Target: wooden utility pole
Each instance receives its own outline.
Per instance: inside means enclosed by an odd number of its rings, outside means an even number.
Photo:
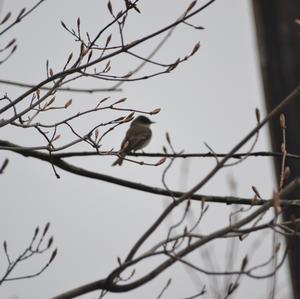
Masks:
[[[267,110],[270,111],[286,97],[300,82],[300,27],[295,22],[296,19],[300,19],[300,0],[253,0],[253,4],[256,27],[257,38],[265,96]],[[284,113],[287,120],[287,150],[291,153],[300,154],[300,97],[299,100],[285,109]],[[293,289],[294,299],[300,299],[300,237],[288,237],[287,242],[289,246],[289,263]],[[282,141],[282,137],[278,118],[270,123],[270,130],[272,146],[274,151],[280,151]],[[284,220],[300,218],[300,208],[293,207],[285,210],[283,214]],[[290,160],[287,164],[291,169],[293,179],[300,175],[300,162]],[[274,159],[276,175],[279,177],[281,161]],[[300,198],[300,189],[289,195],[291,199]],[[295,228],[300,231],[299,227]]]

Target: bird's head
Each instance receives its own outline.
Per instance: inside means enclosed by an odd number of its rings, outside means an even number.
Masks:
[[[142,115],[137,117],[133,120],[132,125],[142,125],[149,126],[153,123],[155,123],[148,118],[148,117]]]

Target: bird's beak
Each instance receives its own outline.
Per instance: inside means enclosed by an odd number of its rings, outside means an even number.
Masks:
[[[154,124],[156,122],[151,121],[151,124]]]

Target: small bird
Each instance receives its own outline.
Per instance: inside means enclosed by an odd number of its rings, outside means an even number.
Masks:
[[[111,166],[119,165],[121,166],[125,157],[128,153],[136,151],[145,147],[150,141],[152,136],[152,132],[150,126],[153,122],[148,118],[144,116],[138,116],[132,121],[130,126],[123,141],[122,140],[121,148],[119,152],[119,158]]]

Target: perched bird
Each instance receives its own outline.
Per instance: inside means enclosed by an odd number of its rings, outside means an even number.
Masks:
[[[150,126],[153,122],[148,118],[144,116],[137,116],[132,122],[121,145],[121,148],[119,152],[119,158],[111,166],[119,165],[121,166],[125,157],[128,153],[136,151],[145,147],[149,143],[151,139],[152,133]]]

